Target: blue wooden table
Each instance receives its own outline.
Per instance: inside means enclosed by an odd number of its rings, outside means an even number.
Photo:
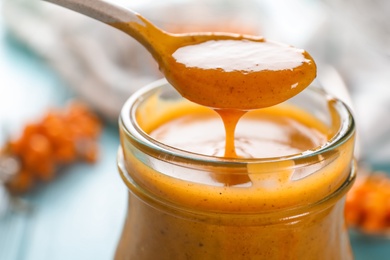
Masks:
[[[106,124],[100,141],[102,154],[100,160],[94,165],[79,164],[62,170],[56,180],[23,198],[20,206],[0,217],[0,260],[45,260],[112,259],[125,216],[126,202],[126,190],[120,179],[116,167],[116,153],[119,141],[116,125]],[[41,115],[49,105],[63,105],[72,95],[64,84],[58,79],[53,71],[43,62],[6,34],[5,30],[0,25],[0,145],[8,133],[12,133],[21,127],[23,123]],[[390,240],[377,238],[372,238],[352,233],[351,238],[356,260],[390,259]]]
[[[106,124],[100,140],[101,152],[100,159],[95,165],[79,164],[63,169],[58,175],[57,179],[28,195],[14,205],[12,210],[0,216],[0,260],[35,259],[111,259],[124,221],[127,195],[116,168],[116,154],[119,143],[118,131],[116,125]],[[62,106],[72,95],[55,74],[45,63],[28,51],[14,39],[8,35],[4,28],[0,27],[0,141],[1,145],[8,135],[16,134],[20,130],[24,123],[39,118],[49,106]]]

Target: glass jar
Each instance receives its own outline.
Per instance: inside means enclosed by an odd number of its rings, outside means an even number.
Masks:
[[[344,220],[344,199],[355,178],[355,167],[353,158],[354,140],[354,120],[348,108],[340,101],[327,95],[319,88],[312,86],[286,102],[311,114],[326,126],[329,138],[325,144],[301,153],[269,158],[239,158],[233,159],[202,155],[178,149],[157,141],[147,134],[149,130],[164,121],[170,109],[176,109],[174,104],[186,102],[165,80],[160,80],[136,92],[123,107],[120,118],[120,130],[121,146],[118,153],[118,167],[122,178],[129,191],[128,210],[123,231],[116,253],[116,259],[340,259],[352,259],[347,229]],[[249,176],[250,184],[235,186],[220,185],[209,177],[214,174],[225,176]],[[192,103],[187,106],[182,113],[189,113]]]

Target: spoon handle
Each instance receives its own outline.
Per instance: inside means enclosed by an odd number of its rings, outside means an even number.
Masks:
[[[64,7],[100,21],[108,24],[115,23],[119,22],[124,23],[130,22],[143,23],[138,14],[135,12],[118,4],[108,0],[43,0],[48,2]]]
[[[167,39],[169,35],[156,27],[140,15],[132,10],[109,0],[43,0],[69,9],[85,15],[107,24],[123,31],[128,34],[147,48],[155,58],[157,58],[156,54],[157,52],[153,37],[159,36],[162,39]]]

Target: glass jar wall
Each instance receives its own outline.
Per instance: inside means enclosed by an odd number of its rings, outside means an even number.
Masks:
[[[320,89],[312,86],[287,102],[277,106],[267,115],[271,121],[282,115],[309,125],[315,122],[326,138],[325,142],[301,152],[262,158],[225,158],[218,156],[200,154],[176,148],[151,137],[150,132],[157,127],[170,121],[192,113],[207,113],[204,108],[183,99],[163,79],[144,88],[133,95],[123,107],[120,120],[121,146],[118,153],[118,167],[122,178],[129,191],[128,213],[116,254],[116,259],[352,259],[348,236],[343,217],[344,197],[355,177],[353,158],[354,134],[354,121],[347,107],[341,102],[329,96]],[[254,112],[251,119],[256,120],[264,115]],[[204,129],[203,135],[210,135],[210,129]],[[298,144],[302,140],[291,135]]]

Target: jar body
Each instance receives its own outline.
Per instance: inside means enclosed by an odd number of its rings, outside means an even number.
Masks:
[[[343,220],[344,201],[341,200],[331,207],[316,210],[293,220],[281,220],[279,214],[270,214],[266,217],[262,216],[257,219],[253,217],[221,214],[217,216],[203,215],[184,216],[180,213],[155,204],[129,191],[128,210],[124,230],[117,249],[116,259],[232,259],[347,259],[352,259],[351,250],[347,230]],[[270,223],[270,219],[281,221]]]
[[[121,146],[118,156],[118,167],[122,177],[129,190],[128,210],[123,232],[116,253],[116,259],[352,259],[348,235],[343,216],[345,194],[354,180],[355,173],[352,161],[353,153],[353,125],[347,125],[336,146],[324,149],[312,156],[300,155],[285,159],[258,161],[220,162],[197,159],[192,161],[191,157],[178,155],[155,147],[137,139],[142,139],[143,133],[139,136],[128,125],[130,121],[123,120],[121,124]],[[213,172],[229,172],[229,174],[242,174],[242,170],[251,176],[252,185],[240,187],[220,186],[192,180],[190,176],[209,174]],[[343,124],[343,115],[330,111],[330,127],[337,134],[342,127],[333,124]],[[281,180],[288,172],[286,182],[280,182],[272,191],[261,186],[274,178]],[[125,117],[129,115],[128,109],[140,109],[140,107],[126,107]],[[180,171],[185,172],[186,178],[178,177]],[[133,99],[132,106],[141,99]],[[137,115],[130,113],[130,117]]]

